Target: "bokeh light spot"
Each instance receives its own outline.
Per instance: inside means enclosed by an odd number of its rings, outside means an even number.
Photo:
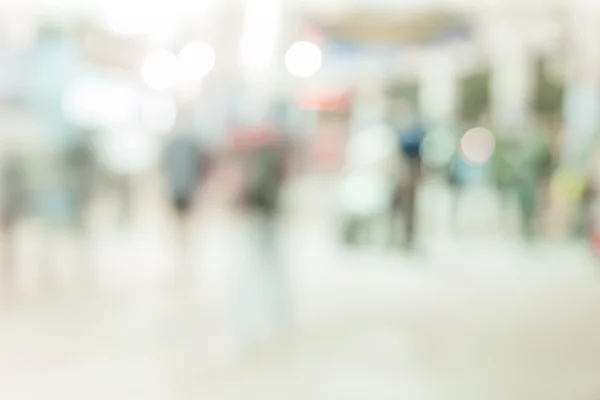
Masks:
[[[168,89],[173,86],[177,79],[178,65],[178,61],[176,56],[166,50],[157,50],[149,55],[143,62],[141,70],[142,77],[144,81],[151,89],[160,91]]]
[[[479,165],[483,164],[489,160],[493,154],[495,149],[495,139],[493,133],[488,129],[481,127],[478,127],[471,129],[464,134],[460,142],[460,153],[464,161],[472,165]]]
[[[215,53],[212,47],[208,44],[202,41],[192,41],[185,46],[180,52],[178,56],[178,78],[181,84],[196,86],[199,85],[204,77],[211,72],[215,64]]]
[[[300,41],[293,44],[288,50],[285,56],[285,63],[286,67],[291,74],[297,77],[307,78],[313,76],[320,70],[322,63],[322,53],[320,48],[314,43],[307,41]]]

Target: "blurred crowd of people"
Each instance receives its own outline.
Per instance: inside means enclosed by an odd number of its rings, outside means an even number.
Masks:
[[[343,143],[340,188],[341,236],[346,243],[363,242],[369,235],[368,231],[379,221],[386,221],[389,245],[403,244],[406,249],[415,246],[419,184],[429,176],[444,176],[452,195],[454,216],[469,185],[485,182],[492,184],[505,211],[516,205],[520,218],[521,234],[526,240],[549,232],[548,222],[552,206],[553,187],[560,185],[556,170],[560,163],[561,125],[557,118],[532,117],[522,132],[496,132],[485,120],[463,124],[466,134],[456,135],[450,156],[445,163],[433,166],[423,162],[423,144],[434,128],[420,116],[418,107],[404,106],[390,111],[382,118],[349,130],[346,144]],[[5,119],[17,123],[14,128],[8,123],[6,128],[29,133],[6,135],[2,158],[2,220],[6,246],[10,246],[10,236],[16,225],[27,216],[34,215],[50,226],[69,226],[85,236],[88,209],[99,189],[107,186],[119,189],[121,222],[127,222],[131,211],[132,171],[118,170],[101,156],[98,132],[75,130],[60,144],[50,141],[42,123],[36,120],[35,115],[18,105],[4,103]],[[203,145],[192,111],[179,113],[177,124],[161,143],[163,177],[168,188],[167,198],[176,216],[178,235],[185,244],[190,212],[196,201],[198,191],[214,166],[227,163],[237,170],[241,178],[235,203],[261,220],[257,236],[268,242],[280,206],[280,192],[289,175],[291,162],[303,148],[288,132],[288,127],[272,118],[253,125],[236,126],[224,134],[228,137],[227,146],[217,149]],[[597,185],[595,169],[591,167],[589,177],[580,176],[579,230],[589,229]],[[6,250],[3,270],[10,275],[11,251]],[[124,150],[117,157],[127,157],[127,146],[136,146],[122,138]],[[476,153],[485,153],[479,159]]]
[[[384,226],[388,245],[412,251],[425,239],[419,232],[419,194],[422,184],[432,177],[442,178],[451,194],[453,214],[452,231],[459,231],[458,210],[470,186],[484,183],[495,189],[504,214],[518,210],[521,236],[527,241],[552,234],[557,192],[559,200],[566,197],[578,204],[568,223],[595,243],[599,241],[595,226],[598,192],[596,167],[588,177],[579,175],[580,188],[572,186],[577,179],[560,177],[566,172],[560,168],[561,124],[557,119],[533,116],[522,132],[496,132],[485,119],[467,123],[453,135],[453,146],[445,162],[432,165],[427,162],[425,145],[434,146],[428,138],[435,129],[420,113],[418,107],[406,102],[400,107],[390,107],[385,116],[350,128],[340,150],[342,155],[336,174],[339,187],[338,213],[340,240],[347,245],[371,244],[375,226]],[[232,126],[223,134],[227,139],[221,147],[207,146],[201,138],[193,110],[181,110],[171,132],[161,138],[159,167],[149,173],[161,178],[165,189],[163,199],[169,205],[179,256],[175,273],[177,281],[186,282],[197,265],[193,265],[190,249],[196,244],[189,238],[197,221],[194,211],[212,176],[225,165],[235,173],[237,184],[228,205],[250,221],[250,239],[258,255],[248,274],[261,276],[266,283],[261,286],[275,320],[283,323],[288,316],[287,277],[278,246],[278,222],[283,206],[281,193],[294,174],[306,174],[315,169],[302,168],[304,142],[289,133],[290,128],[271,115],[254,124]],[[143,189],[135,183],[136,169],[118,169],[103,152],[108,147],[98,142],[102,136],[91,130],[74,129],[60,141],[50,141],[44,124],[31,111],[21,105],[8,102],[2,105],[5,135],[2,150],[1,188],[2,246],[1,280],[4,294],[14,290],[17,265],[15,232],[23,221],[33,218],[44,227],[46,248],[40,272],[46,282],[53,282],[52,247],[57,232],[69,232],[77,241],[81,256],[81,283],[93,280],[89,257],[89,233],[95,200],[105,192],[116,190],[120,210],[118,222],[126,227],[130,224],[135,192]],[[135,143],[116,137],[123,147],[113,158],[133,156]],[[247,296],[256,297],[260,291],[249,291]],[[252,301],[242,295],[241,303],[248,304]]]

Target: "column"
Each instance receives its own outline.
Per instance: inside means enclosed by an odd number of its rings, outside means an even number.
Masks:
[[[565,127],[563,139],[563,161],[567,164],[577,168],[585,168],[585,164],[590,154],[599,125],[600,89],[599,75],[600,67],[600,30],[598,14],[595,7],[586,5],[581,1],[574,5],[571,14],[570,37],[567,58],[567,82],[564,101],[564,117]]]
[[[282,0],[248,0],[244,5],[244,16],[239,48],[239,61],[245,83],[243,100],[241,105],[251,122],[258,122],[264,119],[268,113],[271,99],[278,82],[277,77],[279,73],[278,52],[281,34],[283,7]]]
[[[456,121],[457,99],[457,72],[451,48],[446,47],[442,47],[427,51],[422,60],[421,70],[419,78],[419,98],[420,108],[426,121],[435,126],[452,126]]]
[[[504,16],[489,15],[490,20],[486,22],[488,33],[487,41],[490,49],[491,79],[490,86],[491,106],[490,115],[494,128],[505,134],[516,134],[524,128],[528,115],[533,87],[534,65],[525,40],[517,24],[512,22],[511,15]]]
[[[369,81],[357,87],[354,93],[352,108],[350,125],[351,131],[357,131],[382,122],[386,119],[387,101],[385,96],[383,84],[373,79],[373,81]]]

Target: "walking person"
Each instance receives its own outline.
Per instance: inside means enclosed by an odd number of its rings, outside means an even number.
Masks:
[[[0,176],[2,188],[1,200],[2,224],[2,275],[0,279],[6,294],[16,294],[18,275],[17,232],[20,224],[25,217],[34,214],[42,220],[44,229],[51,218],[48,203],[55,199],[48,188],[56,186],[54,162],[54,153],[51,138],[54,136],[49,124],[17,100],[3,103],[0,118],[3,122],[2,142],[0,146],[1,161],[0,166]],[[53,257],[48,257],[46,251],[50,255],[48,240],[43,240],[42,250],[37,251],[43,255],[38,265],[37,278],[42,281],[53,281],[54,273]]]
[[[519,167],[517,170],[517,182],[516,187],[521,217],[521,224],[523,237],[527,240],[531,240],[537,236],[539,232],[540,212],[542,204],[541,199],[542,190],[544,184],[547,180],[552,167],[552,158],[549,146],[549,134],[544,130],[540,119],[536,117],[527,128],[526,134],[521,143],[520,150]]]
[[[2,155],[3,157],[1,171],[1,187],[2,193],[1,224],[2,234],[1,238],[2,246],[2,256],[0,272],[1,293],[9,297],[14,294],[16,282],[17,255],[16,252],[16,231],[19,224],[27,210],[28,197],[24,161],[22,156],[13,151],[5,151]]]
[[[98,164],[94,149],[93,132],[89,131],[80,131],[73,139],[65,151],[64,162],[67,189],[71,198],[70,202],[72,210],[71,227],[72,234],[76,242],[79,258],[77,269],[78,281],[85,289],[96,280],[92,268],[93,263],[91,251],[90,232],[91,226],[90,215],[97,182]]]
[[[280,200],[281,190],[286,177],[287,152],[283,132],[275,127],[262,127],[243,131],[235,152],[239,165],[242,170],[243,180],[239,204],[247,222],[248,232],[246,239],[250,244],[247,255],[242,262],[240,277],[241,286],[237,294],[236,318],[237,332],[245,345],[258,340],[263,328],[278,331],[289,323],[289,291],[286,270],[281,260],[278,230],[278,219],[280,212]]]
[[[165,180],[170,204],[172,208],[176,230],[178,250],[180,259],[177,273],[178,279],[182,282],[190,277],[190,264],[189,259],[190,239],[192,226],[191,221],[198,190],[203,173],[206,167],[197,137],[194,130],[194,126],[191,120],[182,117],[165,146],[163,163]]]

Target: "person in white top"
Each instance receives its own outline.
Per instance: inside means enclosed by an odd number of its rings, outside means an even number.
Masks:
[[[344,218],[344,239],[349,242],[356,241],[361,231],[376,220],[384,218],[390,213],[394,196],[395,185],[398,180],[398,165],[399,161],[394,129],[391,125],[381,122],[356,131],[350,138],[347,145],[344,169],[344,176],[341,187],[341,207]]]
[[[0,120],[2,120],[2,128],[0,134],[0,206],[2,237],[2,259],[0,271],[0,283],[2,287],[1,294],[6,295],[14,294],[16,287],[16,278],[17,270],[14,238],[15,231],[21,222],[32,209],[37,196],[38,164],[42,163],[44,159],[43,155],[48,145],[45,140],[48,136],[47,127],[21,104],[16,103],[2,102],[0,106]]]

